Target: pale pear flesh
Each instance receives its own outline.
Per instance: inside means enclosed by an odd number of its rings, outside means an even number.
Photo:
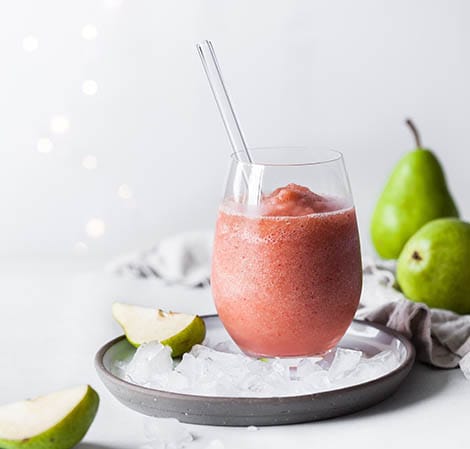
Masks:
[[[85,435],[94,420],[99,404],[99,397],[96,391],[88,385],[83,385],[52,393],[38,398],[5,405],[0,407],[0,447],[4,449],[70,449],[78,444]]]
[[[157,309],[122,303],[114,303],[112,309],[113,316],[123,329],[127,339],[131,344],[137,347],[142,344],[148,343],[152,341],[158,341],[171,347],[173,357],[178,356],[187,351],[189,351],[194,344],[202,343],[204,339],[206,331],[204,321],[199,316],[181,313],[167,312]]]

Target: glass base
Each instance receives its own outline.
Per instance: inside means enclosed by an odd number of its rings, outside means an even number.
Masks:
[[[336,348],[336,344],[328,349],[322,352],[307,353],[307,354],[303,353],[297,354],[286,354],[288,355],[283,354],[279,355],[271,354],[258,353],[247,350],[241,346],[237,345],[245,355],[255,358],[271,359],[276,358],[289,359],[298,358],[317,357],[321,358],[326,356]]]

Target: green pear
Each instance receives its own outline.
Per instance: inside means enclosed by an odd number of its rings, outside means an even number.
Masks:
[[[0,406],[0,447],[4,449],[69,449],[77,445],[79,441],[83,438],[94,419],[99,405],[99,396],[89,385],[84,385],[71,388],[33,399]]]
[[[403,156],[394,169],[376,205],[371,224],[371,237],[377,252],[383,259],[397,259],[408,239],[419,229],[429,221],[443,217],[459,217],[458,211],[450,193],[448,189],[443,169],[433,152],[422,147],[418,131],[411,121],[406,120],[415,137],[417,148]]]
[[[114,303],[112,307],[113,316],[123,329],[127,339],[133,346],[137,347],[145,343],[153,341],[157,341],[172,348],[172,357],[177,357],[190,350],[196,344],[202,343],[205,337],[206,330],[204,321],[200,316],[171,312],[165,312],[159,309],[150,308],[121,303]]]
[[[426,303],[429,307],[448,309],[461,314],[470,313],[470,223],[453,218],[444,218],[429,222],[410,238],[399,257],[397,265],[397,280],[404,294],[411,300]]]

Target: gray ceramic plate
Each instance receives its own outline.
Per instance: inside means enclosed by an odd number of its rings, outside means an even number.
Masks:
[[[183,422],[210,425],[243,426],[253,425],[258,426],[288,424],[312,421],[334,417],[355,412],[373,405],[385,399],[395,391],[411,370],[415,357],[414,347],[406,338],[383,326],[355,320],[341,341],[339,346],[363,351],[368,357],[387,349],[396,351],[399,357],[399,362],[396,368],[373,380],[344,388],[300,396],[251,398],[200,396],[162,391],[135,385],[113,374],[116,363],[129,358],[135,350],[122,335],[102,347],[97,354],[95,361],[98,373],[105,385],[114,396],[126,406],[143,414],[158,417],[174,417]],[[217,316],[205,317],[207,331],[209,336],[225,332]]]

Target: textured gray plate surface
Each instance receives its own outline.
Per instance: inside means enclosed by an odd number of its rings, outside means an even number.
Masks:
[[[136,350],[121,336],[111,341],[102,347],[96,355],[95,362],[98,373],[107,388],[118,400],[128,407],[146,415],[158,417],[174,417],[183,422],[208,425],[245,426],[253,425],[257,426],[289,424],[325,419],[355,412],[373,405],[385,399],[395,391],[411,370],[415,357],[415,349],[406,338],[383,326],[355,320],[338,346],[360,350],[371,356],[385,349],[397,351],[400,356],[400,363],[395,369],[376,379],[353,386],[308,395],[266,398],[244,398],[201,396],[168,392],[135,385],[113,374],[112,367],[117,361],[127,359]],[[208,335],[224,332],[222,325],[216,316],[205,317]]]

